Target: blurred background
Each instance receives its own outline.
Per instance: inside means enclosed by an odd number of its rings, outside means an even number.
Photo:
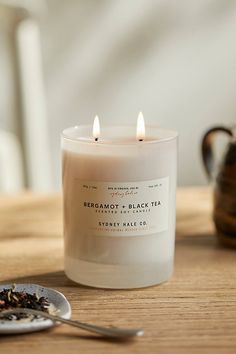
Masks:
[[[155,124],[176,130],[180,133],[179,152],[179,185],[198,185],[206,183],[200,156],[200,142],[203,134],[210,126],[218,124],[230,126],[236,122],[236,1],[230,0],[118,0],[24,0],[0,0],[0,191],[12,192],[27,188],[40,191],[57,190],[61,187],[60,156],[60,133],[65,127],[81,124],[92,124],[95,114],[99,115],[101,124],[136,124],[138,112],[142,110],[147,124]]]

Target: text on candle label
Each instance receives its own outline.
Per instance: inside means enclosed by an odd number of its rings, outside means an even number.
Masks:
[[[153,180],[129,182],[103,182],[75,180],[76,185],[74,198],[79,206],[77,213],[78,221],[84,232],[96,236],[134,236],[159,233],[168,229],[169,178],[165,177]]]

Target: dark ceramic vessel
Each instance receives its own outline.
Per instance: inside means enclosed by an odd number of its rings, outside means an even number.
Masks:
[[[234,130],[219,126],[208,130],[202,139],[202,155],[204,166],[208,177],[211,181],[213,178],[213,169],[214,161],[212,144],[216,136],[219,132],[227,134],[229,137],[229,141],[225,155],[215,178],[214,197],[214,203],[213,218],[217,232],[217,235],[220,241],[226,245],[236,247],[236,140]]]

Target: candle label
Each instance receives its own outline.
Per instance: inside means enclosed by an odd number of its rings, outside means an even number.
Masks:
[[[169,177],[152,180],[137,182],[98,182],[75,180],[76,185],[74,197],[76,199],[76,203],[79,207],[75,211],[80,228],[92,235],[103,236],[134,236],[157,233],[168,229]]]

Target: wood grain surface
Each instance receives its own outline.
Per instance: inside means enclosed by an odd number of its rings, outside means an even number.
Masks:
[[[68,280],[63,273],[63,253],[61,197],[57,195],[40,195],[25,193],[19,196],[0,196],[0,283],[31,282],[54,288],[64,293],[72,305],[73,318],[96,324],[130,327],[142,326],[145,330],[145,335],[133,341],[120,343],[112,341],[105,341],[80,330],[63,325],[43,332],[22,335],[0,336],[0,354],[19,353],[51,353],[107,353],[111,354],[116,353],[215,353],[236,353],[236,250],[219,247],[215,237],[211,216],[211,191],[206,188],[187,188],[178,190],[177,201],[177,229],[175,270],[173,278],[167,283],[157,286],[136,290],[107,290],[90,288],[77,285]]]

